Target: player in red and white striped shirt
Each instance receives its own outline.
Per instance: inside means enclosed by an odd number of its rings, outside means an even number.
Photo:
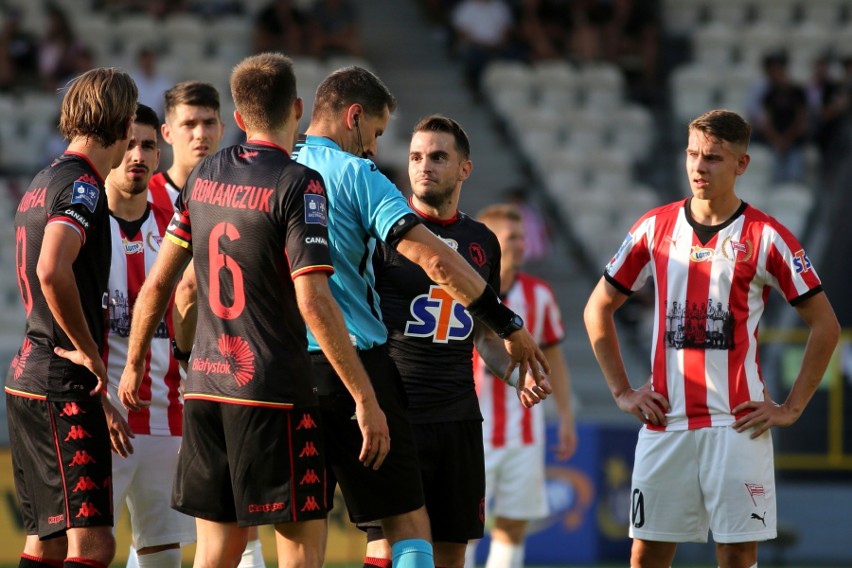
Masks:
[[[519,568],[523,564],[525,532],[529,521],[545,517],[548,513],[545,485],[545,410],[539,405],[527,408],[520,404],[513,389],[502,380],[489,372],[481,358],[475,354],[474,377],[482,415],[485,458],[487,512],[495,517],[487,565],[491,568]],[[539,278],[520,272],[525,256],[525,238],[522,212],[514,205],[506,204],[487,207],[476,217],[497,235],[502,255],[500,276],[502,301],[522,317],[533,338],[542,349],[551,367],[550,381],[559,418],[557,459],[566,460],[574,453],[576,446],[576,431],[572,408],[569,373],[560,345],[565,335],[558,306],[549,285]],[[466,565],[472,568],[474,543],[468,549]]]
[[[734,191],[735,178],[745,172],[749,162],[747,151],[751,128],[741,117],[731,111],[710,111],[690,123],[686,165],[693,197],[648,211],[634,224],[587,303],[585,315],[586,326],[595,355],[620,410],[635,415],[645,426],[639,434],[634,465],[630,533],[634,539],[631,564],[633,568],[670,566],[678,542],[706,542],[708,529],[713,532],[719,566],[726,568],[756,567],[758,542],[776,537],[774,470],[770,427],[791,425],[799,418],[822,378],[839,337],[839,325],[811,262],[794,236],[776,220],[742,201]],[[800,371],[786,401],[778,405],[768,399],[758,360],[758,324],[771,288],[776,288],[797,311],[810,330]],[[632,389],[620,353],[612,314],[651,277],[655,283],[656,298],[650,388]]]
[[[159,325],[148,354],[143,390],[148,405],[139,410],[128,412],[122,405],[116,404],[126,418],[135,437],[133,441],[134,453],[113,462],[113,494],[115,507],[120,511],[126,499],[130,513],[134,544],[138,552],[138,566],[181,566],[180,543],[195,542],[195,520],[170,508],[171,490],[181,443],[183,400],[180,389],[182,378],[178,362],[172,355],[172,323],[169,315]],[[112,240],[112,257],[109,281],[110,296],[105,360],[110,381],[108,387],[110,396],[118,400],[117,389],[128,353],[128,338],[134,304],[140,289],[159,251],[161,241],[174,211],[147,202],[148,183],[160,160],[157,139],[158,119],[152,108],[139,104],[131,131],[131,139],[122,163],[110,172],[105,181],[109,209]]]

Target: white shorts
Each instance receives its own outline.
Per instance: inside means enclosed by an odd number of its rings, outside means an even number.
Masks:
[[[181,441],[181,436],[168,436],[137,435],[131,441],[135,452],[126,458],[113,455],[113,501],[116,513],[120,512],[126,499],[131,521],[134,542],[137,549],[152,546],[176,543],[184,544],[196,541],[195,520],[191,517],[175,511],[170,505],[174,478]]]
[[[533,520],[546,517],[549,512],[547,501],[545,474],[545,449],[543,444],[537,444],[512,447],[492,448],[485,448],[486,501],[486,519],[492,515],[513,520]]]
[[[734,543],[769,540],[776,537],[776,506],[773,447],[771,436],[768,432],[756,439],[750,439],[750,432],[738,433],[731,426],[679,431],[655,432],[643,428],[639,433],[632,479],[630,536],[637,539],[668,542],[707,542],[709,528],[716,543]]]

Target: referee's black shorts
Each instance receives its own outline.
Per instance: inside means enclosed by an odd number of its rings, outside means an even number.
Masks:
[[[311,353],[315,371],[326,450],[326,463],[329,469],[327,503],[333,503],[334,484],[339,484],[352,522],[372,521],[413,511],[425,505],[416,445],[412,429],[405,412],[405,398],[399,373],[384,345],[370,350],[359,352],[360,358],[370,378],[379,403],[387,419],[391,440],[390,451],[381,467],[377,471],[365,466],[358,460],[363,440],[355,415],[355,403],[329,363],[322,353]]]

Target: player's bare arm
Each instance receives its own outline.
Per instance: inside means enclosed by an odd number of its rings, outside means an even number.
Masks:
[[[118,389],[119,401],[130,410],[137,410],[150,403],[139,399],[138,391],[144,376],[145,358],[157,327],[162,320],[178,278],[191,258],[190,251],[165,238],[152,268],[141,288],[134,307],[128,346],[127,360]]]
[[[555,450],[557,460],[567,460],[575,453],[577,445],[577,436],[571,396],[570,377],[568,366],[561,348],[557,343],[543,348],[544,353],[551,365],[551,372],[549,379],[553,392],[553,397],[559,418],[557,445]]]
[[[356,417],[362,433],[363,441],[359,459],[366,466],[379,469],[390,449],[390,436],[385,416],[379,405],[370,381],[350,341],[342,313],[332,295],[327,281],[328,275],[324,272],[310,272],[297,276],[294,281],[298,305],[303,318],[316,339],[322,351],[344,384],[356,403]]]
[[[474,340],[477,351],[491,373],[497,376],[501,376],[506,368],[511,362],[504,347],[503,341],[495,333],[482,323],[478,323],[475,327],[475,336]],[[516,389],[516,393],[522,405],[528,409],[547,398],[553,391],[548,377],[544,376],[539,384],[533,375],[527,373],[521,382],[520,375],[513,372],[506,382]]]
[[[591,294],[584,311],[584,319],[586,328],[594,354],[617,405],[622,411],[633,415],[644,424],[662,425],[666,424],[666,412],[670,410],[669,402],[660,394],[649,389],[633,389],[629,381],[621,354],[613,315],[626,301],[628,297],[602,278]]]
[[[484,281],[465,259],[425,227],[418,225],[410,229],[402,238],[396,247],[398,252],[421,267],[432,280],[444,288],[455,300],[468,308],[490,290]],[[504,338],[504,346],[510,357],[511,361],[502,374],[507,381],[516,367],[520,376],[526,376],[528,370],[532,372],[539,385],[542,379],[542,370],[546,375],[550,369],[545,357],[532,337],[526,329],[521,328]]]
[[[178,349],[183,352],[189,353],[192,349],[195,336],[195,328],[197,320],[197,282],[193,263],[190,261],[177,285],[174,302],[173,313],[174,340]],[[186,361],[180,361],[181,365],[186,369]]]
[[[54,350],[56,354],[90,370],[97,377],[97,386],[89,393],[93,395],[106,390],[108,379],[104,363],[86,322],[73,269],[73,264],[82,246],[81,237],[75,230],[62,224],[47,224],[37,266],[37,273],[44,295],[52,314],[76,349],[70,351],[56,346]]]
[[[785,401],[779,405],[769,399],[762,401],[750,401],[739,405],[731,411],[735,414],[750,411],[732,425],[739,432],[751,431],[751,437],[756,438],[773,426],[789,426],[797,421],[818,387],[827,368],[840,336],[840,327],[833,309],[824,292],[820,292],[797,305],[795,310],[810,329],[799,373]]]

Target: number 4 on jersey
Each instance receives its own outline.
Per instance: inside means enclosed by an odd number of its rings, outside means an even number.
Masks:
[[[410,304],[410,313],[414,319],[406,322],[405,336],[431,338],[436,343],[447,343],[451,340],[463,340],[469,336],[473,328],[473,320],[461,304],[453,300],[451,296],[438,285],[432,285],[428,293],[415,297]]]

